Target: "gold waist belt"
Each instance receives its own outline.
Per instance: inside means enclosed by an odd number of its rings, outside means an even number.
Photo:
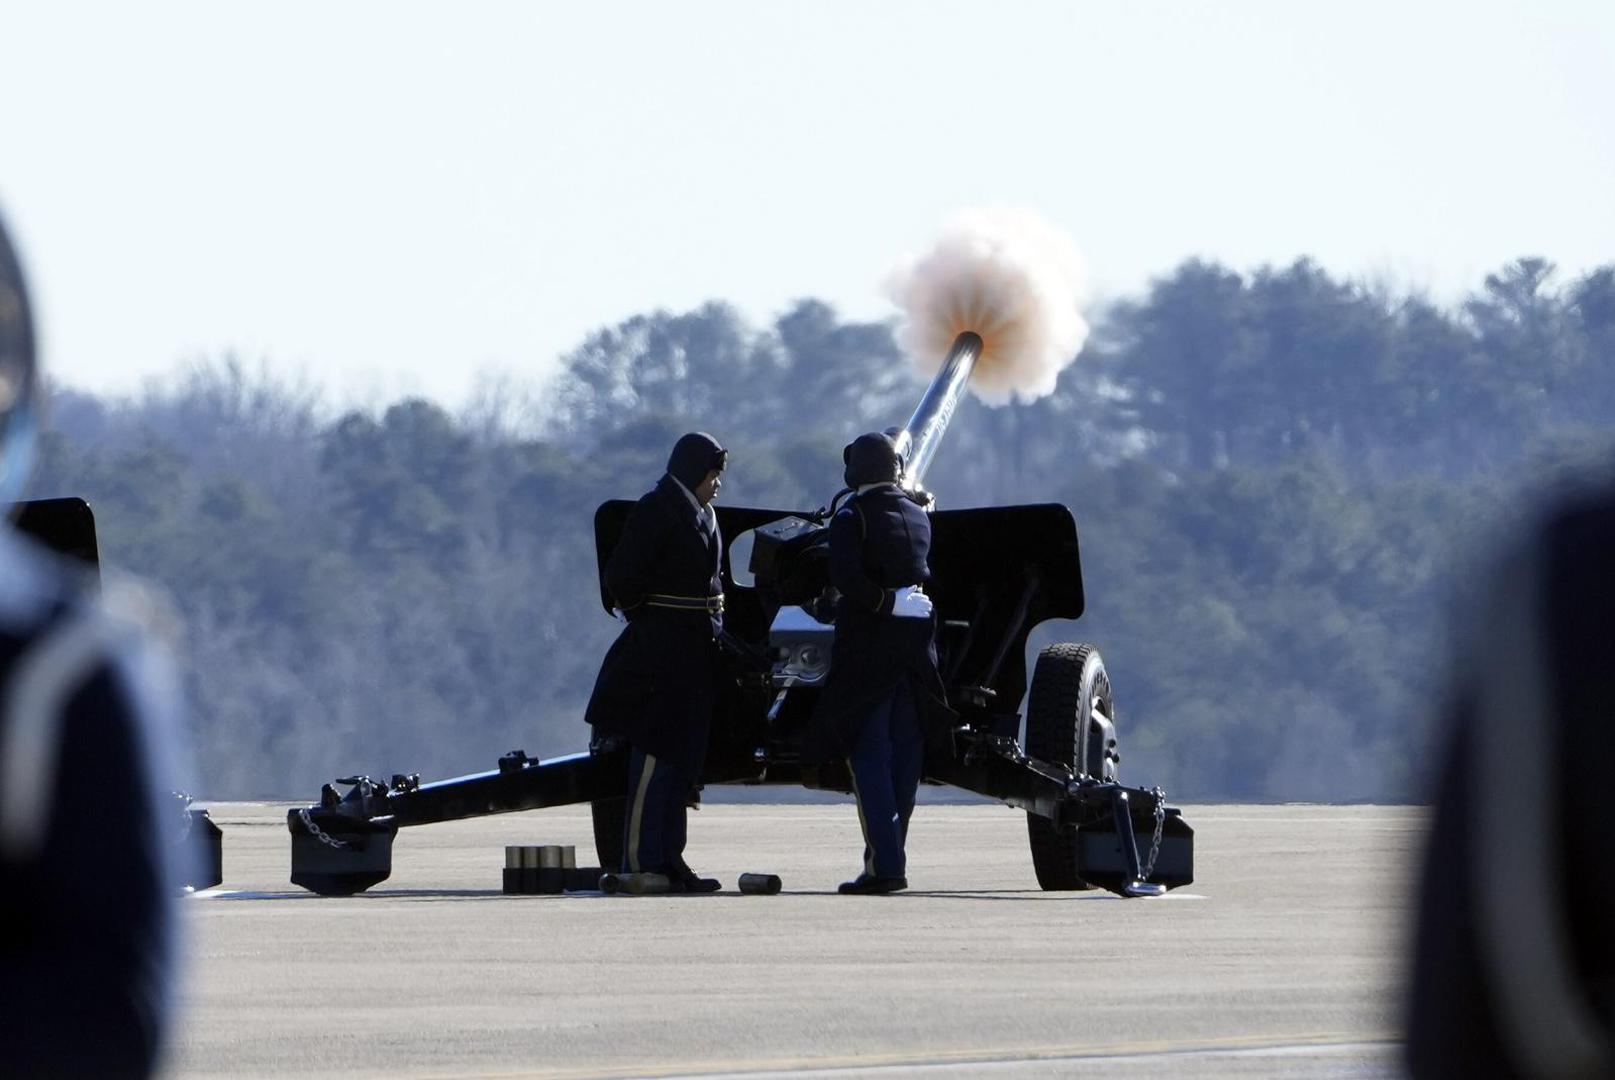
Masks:
[[[724,609],[724,597],[721,593],[714,596],[684,596],[651,593],[646,595],[644,602],[646,606],[688,611],[698,611],[710,614],[721,614]]]

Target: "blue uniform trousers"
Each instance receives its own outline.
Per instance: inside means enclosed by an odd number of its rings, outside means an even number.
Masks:
[[[652,873],[675,874],[682,866],[687,834],[687,806],[690,786],[688,778],[669,762],[646,753],[635,747],[630,756],[628,797],[622,871],[628,873]]]
[[[904,845],[923,767],[924,742],[912,690],[903,679],[866,719],[848,758],[865,840],[864,875],[889,878],[906,876]]]

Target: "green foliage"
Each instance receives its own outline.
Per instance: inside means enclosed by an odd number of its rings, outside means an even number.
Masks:
[[[1037,637],[1098,642],[1118,690],[1125,778],[1164,783],[1178,798],[1377,799],[1422,797],[1427,742],[1439,717],[1446,612],[1473,552],[1535,498],[1610,464],[1615,403],[1615,269],[1601,269],[1559,288],[1547,262],[1525,258],[1499,270],[1458,310],[1332,278],[1308,260],[1247,275],[1193,260],[1103,315],[1090,345],[1044,402],[995,410],[965,403],[929,476],[946,506],[1060,499],[1077,513],[1090,609],[1079,624],[1046,626]],[[844,322],[826,304],[806,299],[760,329],[723,304],[641,315],[591,335],[538,394],[540,426],[507,424],[499,399],[464,417],[412,398],[376,412],[327,412],[317,394],[225,357],[131,403],[58,390],[34,494],[81,494],[95,505],[107,564],[156,580],[179,606],[200,789],[213,796],[311,796],[331,776],[356,770],[446,775],[488,767],[502,750],[561,753],[583,746],[582,706],[616,626],[600,607],[591,518],[602,499],[637,496],[654,482],[678,433],[709,429],[732,450],[724,500],[739,504],[816,508],[839,486],[841,445],[856,432],[903,422],[924,385],[899,358],[889,324]]]

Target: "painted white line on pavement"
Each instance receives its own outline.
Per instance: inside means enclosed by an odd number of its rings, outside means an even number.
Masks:
[[[1337,1057],[1361,1054],[1389,1054],[1399,1046],[1396,1042],[1379,1042],[1282,1044],[1269,1046],[1145,1051],[1136,1053],[1108,1053],[1013,1057],[954,1062],[898,1062],[825,1068],[784,1066],[748,1071],[663,1074],[659,1080],[682,1080],[698,1076],[716,1080],[744,1080],[757,1077],[786,1076],[808,1080],[894,1072],[934,1075],[973,1075],[1063,1064],[1086,1066],[1163,1063],[1185,1064],[1198,1059],[1232,1059],[1314,1057]],[[1377,1072],[1366,1075],[1396,1076],[1395,1068],[1382,1074]]]

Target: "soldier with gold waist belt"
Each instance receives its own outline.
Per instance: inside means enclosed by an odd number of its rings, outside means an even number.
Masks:
[[[728,454],[710,434],[692,433],[680,438],[656,487],[638,500],[604,569],[603,583],[628,623],[605,657],[585,716],[598,735],[622,737],[631,747],[623,872],[667,874],[675,889],[690,892],[717,891],[717,880],[698,877],[685,863],[687,801],[700,775],[715,703],[723,613],[721,569],[722,543],[713,506]]]

